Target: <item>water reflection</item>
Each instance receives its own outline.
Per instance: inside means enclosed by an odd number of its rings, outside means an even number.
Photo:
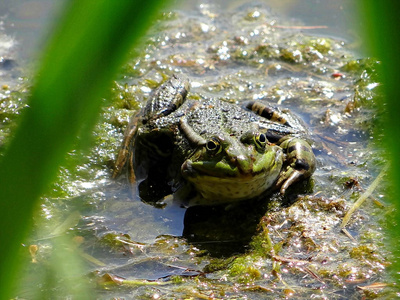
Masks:
[[[161,235],[181,236],[183,231],[183,221],[185,210],[177,203],[172,201],[172,197],[166,197],[162,210],[140,200],[137,187],[133,188],[116,183],[105,191],[106,198],[104,202],[101,210],[96,213],[105,217],[103,224],[105,230],[118,232],[128,234],[132,240],[143,243],[152,242]]]
[[[245,252],[252,236],[257,232],[256,228],[262,216],[264,211],[259,203],[242,203],[233,207],[221,206],[214,207],[206,206],[197,206],[188,208],[185,214],[183,236],[190,243],[201,249],[205,250],[213,257],[229,257],[236,254]]]
[[[204,251],[214,257],[228,257],[234,254],[245,252],[251,239],[257,231],[257,226],[260,220],[267,210],[270,210],[273,205],[287,205],[293,202],[297,197],[298,193],[291,192],[283,199],[277,194],[264,195],[258,199],[240,202],[232,205],[183,207],[182,201],[170,195],[157,205],[146,203],[139,197],[137,185],[132,188],[124,182],[111,182],[102,191],[102,201],[94,200],[98,208],[86,213],[86,230],[90,231],[98,238],[110,232],[129,236],[129,240],[141,243],[153,243],[161,236],[168,236],[182,238],[197,248]],[[296,184],[295,189],[303,193],[309,182]],[[80,196],[80,200],[74,203],[85,203]],[[94,193],[92,197],[97,197]]]

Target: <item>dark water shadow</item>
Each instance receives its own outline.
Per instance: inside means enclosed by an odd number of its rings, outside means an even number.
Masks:
[[[256,205],[246,203],[238,205],[234,207],[218,206],[213,207],[207,206],[197,206],[188,208],[185,214],[183,236],[190,243],[200,249],[205,250],[213,257],[228,257],[240,253],[244,253],[248,247],[252,237],[257,230],[257,225],[264,213],[263,209],[255,209]]]
[[[111,182],[103,190],[101,200],[96,200],[96,208],[82,214],[87,215],[86,222],[91,224],[88,229],[93,230],[96,236],[100,237],[109,232],[128,235],[131,240],[141,243],[151,244],[161,236],[169,236],[183,239],[200,250],[204,251],[212,257],[227,257],[246,252],[253,237],[257,234],[259,221],[268,211],[277,210],[294,202],[297,198],[299,193],[304,193],[307,183],[299,183],[289,190],[287,196],[283,197],[277,192],[264,194],[260,198],[227,205],[211,206],[196,206],[184,208],[181,201],[171,195],[161,201],[150,203],[141,199],[138,186],[129,186],[121,182]],[[93,197],[88,196],[87,202],[94,201]]]
[[[249,200],[231,205],[209,206],[199,206],[189,207],[186,211],[184,221],[183,237],[190,243],[200,249],[205,250],[213,257],[227,257],[246,252],[253,237],[258,231],[258,225],[262,217],[270,210],[274,203],[280,202],[278,207],[289,205],[295,201],[297,194],[293,194],[286,197],[282,197],[277,193],[271,194],[271,193],[258,199]]]

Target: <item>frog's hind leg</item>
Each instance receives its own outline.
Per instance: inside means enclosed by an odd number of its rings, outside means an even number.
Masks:
[[[179,108],[184,102],[189,91],[190,87],[190,83],[188,79],[183,75],[173,74],[170,78],[153,91],[149,97],[143,111],[143,124],[157,119],[166,116],[170,114]]]
[[[310,177],[314,173],[316,163],[314,154],[310,145],[304,140],[294,137],[286,137],[281,140],[279,145],[283,150],[286,155],[286,167],[284,167],[280,175],[276,184],[277,187],[280,187],[281,194],[284,194],[287,188],[294,183],[302,179]]]
[[[129,180],[132,184],[136,181],[133,160],[133,154],[135,140],[135,136],[138,130],[138,126],[151,122],[159,118],[166,116],[174,111],[182,105],[185,100],[190,88],[189,80],[184,75],[173,74],[170,78],[155,89],[150,95],[144,108],[139,113],[132,117],[125,132],[122,144],[117,157],[112,176],[112,178],[117,178],[121,173],[126,164],[126,163],[129,158],[128,170]]]
[[[279,123],[286,126],[292,127],[285,116],[283,112],[279,109],[275,107],[270,106],[265,103],[260,102],[256,101],[247,101],[244,107],[252,111],[258,115],[274,122]]]

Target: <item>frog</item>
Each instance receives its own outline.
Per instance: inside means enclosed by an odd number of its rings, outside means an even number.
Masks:
[[[117,179],[126,168],[126,176],[131,184],[139,183],[139,194],[143,201],[161,201],[165,197],[184,190],[185,203],[187,207],[199,205],[224,205],[257,198],[273,190],[284,196],[289,187],[296,183],[307,179],[314,173],[316,166],[310,135],[303,121],[288,110],[261,100],[240,101],[240,105],[215,98],[199,97],[188,97],[190,86],[189,78],[181,74],[174,74],[151,92],[145,105],[138,113],[132,116],[125,131],[123,141],[117,157],[112,177]]]

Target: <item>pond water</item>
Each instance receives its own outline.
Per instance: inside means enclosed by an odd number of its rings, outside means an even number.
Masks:
[[[320,35],[342,39],[351,44],[357,51],[362,50],[359,31],[362,22],[358,18],[356,1],[352,0],[340,0],[336,1],[322,0],[300,0],[302,1],[289,0],[281,1],[271,0],[269,1],[260,1],[257,3],[263,3],[269,7],[273,14],[278,15],[292,26],[295,24],[304,26],[304,30],[310,30],[313,35]],[[23,58],[30,59],[34,58],[41,49],[51,27],[52,22],[57,19],[58,13],[66,0],[17,0],[15,1],[2,1],[0,4],[0,11],[2,34],[8,35],[2,43],[7,43],[7,39],[12,38],[15,44],[14,50],[19,59]],[[207,1],[190,0],[186,1],[176,1],[171,4],[172,7],[178,7],[184,11],[191,11],[202,3],[213,3],[220,11],[233,10],[245,3],[249,3],[249,1],[243,0],[225,1],[221,0],[215,1]]]
[[[354,1],[213,1],[208,2],[193,0],[174,4],[145,38],[144,45],[124,67],[121,75],[113,85],[111,99],[105,99],[102,116],[94,131],[93,146],[89,153],[72,151],[50,193],[44,197],[41,210],[36,219],[38,225],[30,243],[38,246],[37,260],[45,262],[53,246],[53,240],[64,231],[73,241],[79,241],[79,252],[85,261],[85,272],[90,273],[98,285],[98,297],[106,299],[113,297],[155,299],[195,298],[208,299],[264,299],[294,295],[296,299],[302,298],[341,299],[371,297],[389,292],[376,288],[371,284],[389,282],[385,270],[391,255],[384,245],[385,238],[380,219],[388,211],[378,203],[384,202],[384,184],[374,190],[375,202],[371,201],[356,213],[347,227],[348,236],[340,232],[342,219],[352,204],[374,181],[383,168],[384,160],[380,149],[373,143],[381,133],[372,120],[377,113],[375,61],[371,59],[357,60],[363,46],[358,35]],[[249,99],[266,99],[291,109],[305,121],[312,134],[318,167],[311,181],[299,186],[286,198],[273,194],[259,202],[232,207],[198,208],[186,209],[168,196],[161,205],[150,205],[139,199],[137,186],[129,187],[125,178],[110,180],[110,173],[129,118],[147,99],[154,85],[175,72],[184,73],[192,80],[191,98],[215,98],[236,103]],[[0,55],[3,59],[0,76],[21,101],[14,107],[2,107],[11,117],[2,119],[5,126],[0,138],[6,140],[12,129],[13,118],[23,107],[26,94],[21,86],[30,86],[29,72],[42,48],[48,26],[63,2],[42,0],[0,3],[2,22]],[[27,271],[27,282],[34,286],[45,276],[39,263]],[[56,293],[68,295],[68,291],[59,288]],[[8,95],[4,92],[2,104],[7,104]]]

